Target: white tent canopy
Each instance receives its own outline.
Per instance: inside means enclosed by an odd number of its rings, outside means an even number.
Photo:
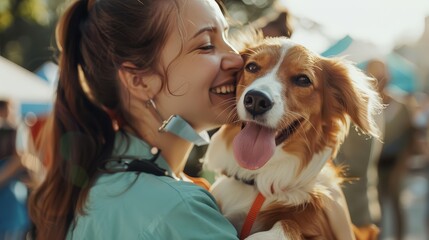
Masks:
[[[0,98],[13,100],[14,101],[24,102],[41,103],[52,102],[54,93],[53,88],[52,88],[49,83],[44,81],[36,75],[29,71],[4,58],[0,56]]]

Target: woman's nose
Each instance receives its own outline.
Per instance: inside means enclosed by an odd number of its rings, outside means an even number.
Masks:
[[[223,70],[238,70],[242,68],[244,63],[242,58],[233,48],[229,48],[226,52],[224,57],[222,61],[222,66],[221,66]]]

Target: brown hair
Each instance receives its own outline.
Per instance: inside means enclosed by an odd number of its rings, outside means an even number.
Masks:
[[[35,224],[37,239],[64,239],[76,215],[85,213],[85,202],[90,188],[96,177],[103,162],[111,153],[114,142],[115,132],[112,119],[107,112],[112,112],[123,119],[127,119],[125,108],[126,102],[121,97],[117,73],[123,62],[130,62],[137,66],[137,71],[157,71],[159,62],[159,54],[166,41],[173,21],[170,19],[178,9],[177,1],[167,0],[78,0],[67,9],[57,26],[56,38],[60,54],[59,64],[60,72],[56,98],[50,128],[49,147],[51,160],[48,172],[44,181],[33,193],[30,199],[30,214]]]

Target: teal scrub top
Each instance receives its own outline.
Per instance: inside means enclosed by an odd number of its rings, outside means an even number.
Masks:
[[[86,211],[84,215],[77,216],[75,223],[71,225],[67,235],[67,239],[76,239],[80,240],[87,239],[125,239],[129,240],[136,239],[160,240],[221,239],[238,239],[236,230],[220,212],[212,195],[202,188],[192,183],[165,176],[157,176],[146,173],[125,172],[117,173],[103,173],[97,180],[90,190],[86,204]],[[150,159],[154,156],[150,152],[150,146],[138,138],[130,134],[118,132],[116,136],[113,156],[126,155],[132,156],[142,159]],[[171,169],[160,155],[155,162],[160,166],[165,169],[172,175]]]

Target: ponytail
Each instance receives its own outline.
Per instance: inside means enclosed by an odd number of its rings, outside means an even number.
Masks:
[[[84,90],[82,83],[86,81],[87,70],[82,51],[82,33],[86,28],[88,13],[88,1],[76,1],[69,7],[60,20],[56,34],[58,47],[60,51],[59,67],[60,72],[56,98],[53,111],[53,121],[51,125],[49,143],[50,147],[51,164],[44,182],[35,190],[30,198],[30,214],[35,224],[37,239],[64,239],[77,214],[84,214],[84,204],[90,188],[96,176],[102,161],[110,155],[113,147],[115,133],[109,116],[94,99],[89,97],[90,92]]]
[[[47,132],[51,135],[43,137],[47,142],[43,146],[44,156],[49,157],[49,168],[44,181],[30,196],[30,215],[35,223],[38,239],[64,239],[77,216],[85,213],[85,202],[90,188],[96,178],[104,160],[110,157],[114,143],[115,133],[110,115],[121,120],[123,124],[132,128],[132,122],[128,122],[128,102],[122,100],[118,74],[118,70],[124,62],[130,62],[143,71],[158,69],[160,61],[159,55],[173,26],[172,22],[179,11],[177,0],[141,0],[135,1],[113,0],[77,0],[66,10],[57,26],[56,37],[60,54],[59,63],[60,73],[53,113],[49,122]]]

